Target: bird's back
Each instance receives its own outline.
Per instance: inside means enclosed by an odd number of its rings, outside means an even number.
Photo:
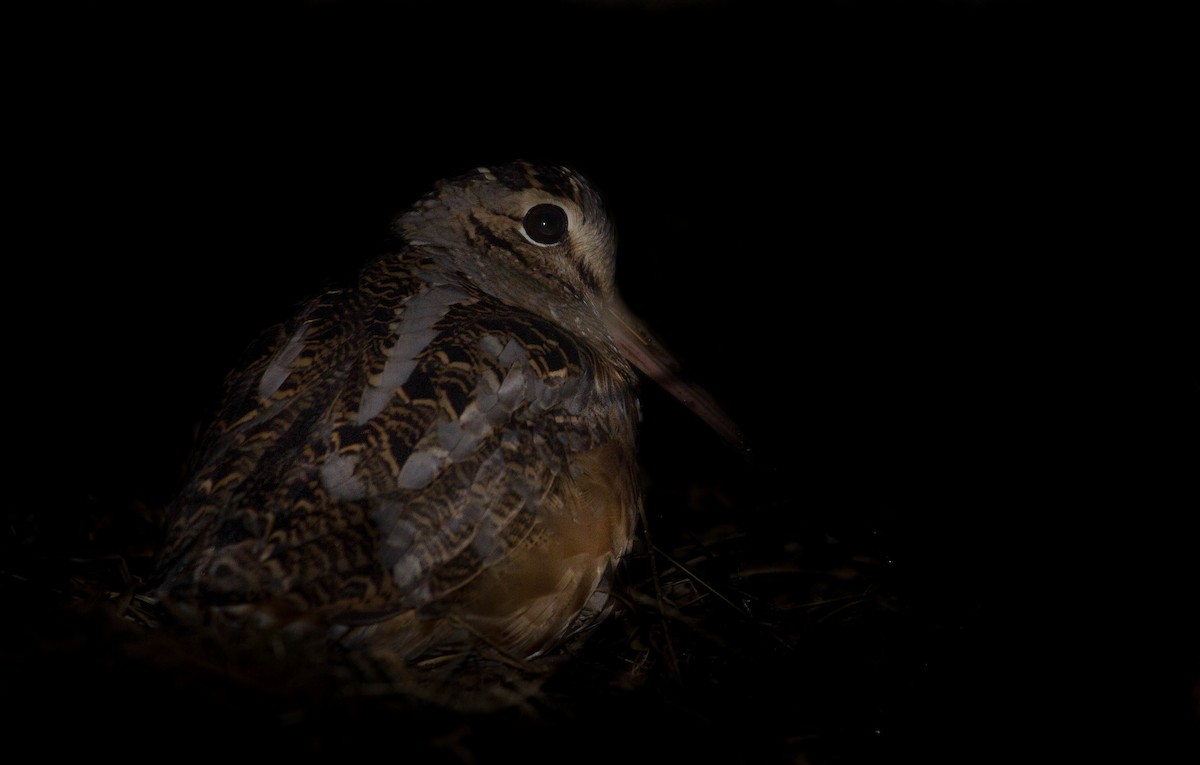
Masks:
[[[160,591],[169,602],[273,619],[318,618],[348,641],[387,646],[409,659],[472,635],[519,657],[547,648],[579,618],[589,618],[603,602],[603,582],[630,543],[638,499],[633,445],[637,408],[632,371],[624,361],[545,318],[497,299],[432,258],[408,247],[369,263],[353,288],[326,292],[269,335],[228,380],[223,404],[203,443],[197,469],[173,505],[159,565]]]

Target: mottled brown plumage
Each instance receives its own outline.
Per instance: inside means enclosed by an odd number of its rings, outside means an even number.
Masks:
[[[673,364],[622,304],[614,287],[614,232],[594,189],[569,169],[516,162],[444,181],[396,220],[397,248],[367,264],[353,286],[323,293],[264,339],[247,364],[230,375],[219,415],[204,439],[195,471],[172,506],[155,578],[162,599],[177,609],[280,624],[302,619],[348,645],[365,645],[409,661],[479,642],[517,658],[534,657],[604,612],[610,575],[631,544],[640,503],[635,448],[639,414],[633,363],[664,383],[729,437],[733,431],[707,397],[677,381]]]

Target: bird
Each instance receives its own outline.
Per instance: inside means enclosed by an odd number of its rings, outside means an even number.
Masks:
[[[683,377],[679,363],[623,301],[616,286],[616,232],[599,191],[579,171],[553,164],[514,159],[441,179],[393,220],[388,247],[366,261],[351,284],[326,289],[258,339],[226,379],[215,415],[200,440],[188,475],[169,507],[151,584],[157,597],[177,613],[278,627],[302,623],[349,650],[365,648],[410,664],[482,646],[522,662],[550,654],[568,638],[599,623],[612,608],[612,578],[633,545],[643,501],[638,475],[639,371],[674,395],[732,444],[741,440],[737,427],[707,391]]]

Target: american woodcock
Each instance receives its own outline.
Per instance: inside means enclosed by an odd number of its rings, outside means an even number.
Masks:
[[[610,576],[631,545],[641,502],[635,454],[639,413],[634,366],[661,383],[732,442],[735,428],[705,393],[681,380],[670,357],[623,304],[614,283],[614,231],[597,193],[581,176],[566,168],[514,162],[447,179],[395,220],[396,247],[366,264],[353,287],[325,292],[261,340],[244,365],[229,376],[219,414],[203,439],[194,471],[171,507],[154,580],[165,603],[269,623],[314,622],[342,643],[392,651],[405,661],[479,641],[520,659],[536,656],[605,613]]]

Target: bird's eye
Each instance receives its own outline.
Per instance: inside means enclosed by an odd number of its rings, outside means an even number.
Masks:
[[[566,235],[568,224],[566,212],[560,207],[552,204],[540,204],[531,208],[526,214],[523,220],[523,226],[526,234],[533,242],[544,245],[551,245],[559,243]]]

